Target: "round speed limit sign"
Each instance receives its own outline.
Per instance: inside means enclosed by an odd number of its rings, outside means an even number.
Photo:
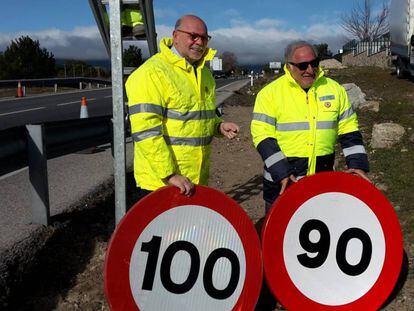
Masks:
[[[262,279],[262,267],[260,241],[252,222],[242,208],[237,203],[220,192],[203,186],[196,186],[195,194],[189,198],[180,194],[176,187],[165,187],[149,195],[137,203],[126,215],[117,227],[110,242],[105,263],[105,291],[111,310],[253,310],[258,298]]]
[[[265,273],[268,284],[275,297],[289,310],[377,310],[388,297],[394,287],[400,272],[402,262],[403,248],[401,231],[397,217],[392,207],[383,194],[370,183],[359,177],[344,173],[332,172],[318,174],[302,179],[277,200],[267,218],[262,233],[263,256]]]

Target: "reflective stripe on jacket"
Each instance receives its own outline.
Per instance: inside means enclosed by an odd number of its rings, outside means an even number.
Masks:
[[[301,168],[305,167],[306,171],[299,174],[314,174],[317,170],[317,161],[320,168],[326,165],[317,159],[333,159],[334,150],[338,135],[344,152],[348,167],[368,170],[368,164],[366,154],[358,128],[357,116],[353,110],[345,89],[335,81],[324,76],[323,70],[319,69],[316,80],[307,93],[299,86],[285,66],[285,75],[265,87],[258,93],[255,104],[251,126],[251,131],[254,144],[261,155],[265,164],[265,178],[270,181],[277,182],[293,173],[297,172],[289,160],[301,160]]]
[[[199,62],[197,68],[197,79],[194,71],[194,67],[187,63],[185,59],[173,53],[170,49],[173,40],[165,38],[160,42],[160,52],[149,59],[144,64],[131,74],[126,83],[132,135],[134,142],[134,174],[138,187],[149,190],[155,190],[165,185],[163,179],[175,173],[188,177],[194,184],[208,184],[210,146],[213,136],[218,134],[217,129],[222,120],[215,115],[215,82],[209,70],[204,67],[205,61],[213,58],[215,51],[208,49],[205,56]]]

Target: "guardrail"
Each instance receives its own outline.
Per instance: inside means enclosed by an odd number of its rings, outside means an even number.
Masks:
[[[102,117],[62,121],[39,124],[33,124],[7,129],[0,132],[0,176],[15,171],[24,167],[28,167],[32,196],[31,202],[32,218],[32,222],[48,225],[50,212],[48,186],[47,160],[65,155],[99,145],[112,142],[112,121],[110,116]]]
[[[95,84],[108,85],[106,86],[112,85],[111,80],[100,79],[96,78],[78,77],[71,78],[60,78],[38,79],[31,79],[9,80],[0,80],[0,88],[12,88],[17,87],[19,81],[22,86],[31,87],[54,87],[57,83],[59,86],[72,87],[78,88],[79,83],[84,83],[88,84],[91,83]]]

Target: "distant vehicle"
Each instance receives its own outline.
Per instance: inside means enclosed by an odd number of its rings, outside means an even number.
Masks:
[[[222,71],[214,71],[213,74],[213,76],[215,79],[226,78],[226,74]]]
[[[396,69],[397,78],[402,78],[408,74],[414,76],[414,36],[413,32],[414,28],[414,0],[392,0],[390,6],[390,34],[391,42],[390,47],[392,58],[392,62]]]

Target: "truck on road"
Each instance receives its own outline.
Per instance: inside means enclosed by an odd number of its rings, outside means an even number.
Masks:
[[[396,69],[397,78],[402,78],[408,75],[414,76],[414,36],[413,32],[414,28],[414,0],[392,0],[390,4],[390,16],[389,20],[390,24],[390,34],[391,42],[390,47],[392,59],[392,62]]]

